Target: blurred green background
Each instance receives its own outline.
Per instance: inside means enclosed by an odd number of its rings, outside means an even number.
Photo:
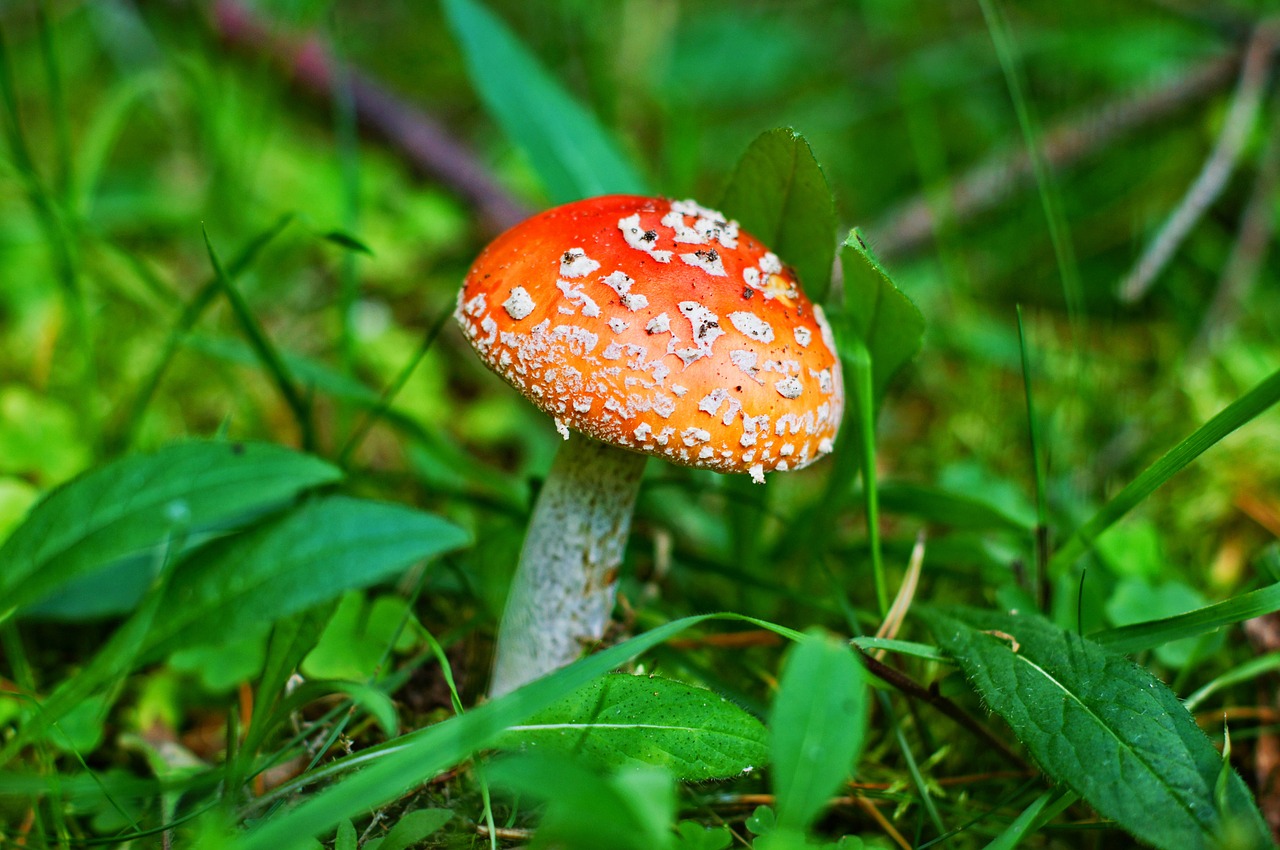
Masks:
[[[488,647],[534,488],[560,439],[551,424],[479,364],[455,329],[446,325],[368,435],[349,443],[449,310],[470,261],[514,210],[540,210],[566,195],[481,93],[475,66],[518,75],[530,56],[603,128],[638,181],[656,194],[716,203],[742,151],[764,129],[791,126],[807,138],[833,190],[842,227],[859,226],[928,323],[920,357],[898,376],[878,419],[887,560],[899,575],[918,530],[930,533],[921,599],[1016,603],[1034,559],[1035,493],[1016,311],[1024,310],[1051,528],[1061,537],[1186,434],[1275,370],[1280,359],[1280,258],[1271,249],[1280,173],[1280,117],[1267,3],[1166,0],[990,0],[488,2],[529,56],[500,51],[467,57],[440,3],[0,0],[3,142],[0,146],[0,536],[45,492],[96,463],[192,435],[261,438],[344,460],[360,493],[416,504],[475,530],[478,545],[433,573],[415,614],[449,645],[464,692],[482,691]],[[706,610],[734,609],[798,626],[842,622],[825,571],[834,570],[855,605],[873,604],[857,481],[831,483],[823,463],[754,491],[735,480],[651,463],[624,576],[625,630]],[[1266,574],[1266,547],[1280,535],[1280,418],[1273,409],[1163,488],[1102,540],[1086,583],[1078,571],[1053,577],[1056,619],[1074,626],[1080,587],[1085,630],[1179,612],[1250,586]],[[402,608],[405,587],[346,599],[328,645],[309,662],[330,675],[368,674],[389,635],[364,633],[366,607]],[[424,163],[355,114],[370,82],[397,96],[382,117],[426,116],[454,145],[450,159]],[[722,670],[711,657],[665,652],[658,662],[718,686],[752,708],[773,657],[753,648]],[[261,334],[280,352],[309,414],[305,427],[254,349],[254,336],[214,287],[205,236],[229,269]],[[175,659],[150,685],[193,675],[215,697],[253,673],[261,647]],[[1187,685],[1221,667],[1213,647],[1164,647],[1155,663]],[[66,670],[95,633],[33,625],[47,670]],[[1125,284],[1178,212],[1190,226],[1143,285]],[[834,500],[825,526],[799,542],[792,534],[824,494]],[[448,700],[425,685],[416,705],[426,717]],[[497,193],[494,207],[477,204],[477,185]],[[543,111],[545,124],[577,119]],[[336,649],[365,634],[369,646]]]

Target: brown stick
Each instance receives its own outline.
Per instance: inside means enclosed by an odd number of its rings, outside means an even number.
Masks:
[[[385,88],[369,75],[338,62],[325,44],[315,35],[299,40],[277,34],[271,24],[236,0],[218,0],[213,9],[213,24],[226,45],[279,62],[300,87],[328,103],[341,85],[348,85],[358,123],[400,152],[419,173],[439,181],[479,209],[489,230],[502,231],[527,217],[531,212],[496,182],[471,151],[422,109]]]
[[[1225,89],[1239,70],[1241,53],[1235,52],[1197,65],[1181,77],[1161,87],[1122,98],[1082,117],[1075,117],[1052,126],[1043,136],[1044,157],[1051,170],[1063,170],[1099,151],[1129,132],[1165,119]],[[1033,181],[1032,163],[1024,147],[994,153],[954,181],[948,188],[950,213],[960,221],[990,210]],[[869,232],[879,255],[905,254],[926,246],[938,226],[927,194],[920,194],[887,212]]]
[[[1221,195],[1238,162],[1261,108],[1263,96],[1271,78],[1272,62],[1280,34],[1276,19],[1265,20],[1257,26],[1245,52],[1235,93],[1215,146],[1183,198],[1164,223],[1128,276],[1120,283],[1118,295],[1123,302],[1132,303],[1142,298],[1208,209]]]
[[[992,747],[1008,761],[1021,769],[1029,769],[1028,763],[990,730],[977,721],[949,699],[921,685],[896,669],[879,661],[856,647],[868,671],[906,695],[920,700],[930,705]]]

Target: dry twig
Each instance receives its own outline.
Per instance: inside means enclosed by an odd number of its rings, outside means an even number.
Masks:
[[[1156,279],[1209,207],[1219,198],[1234,170],[1259,113],[1263,96],[1271,76],[1273,55],[1280,41],[1280,19],[1268,19],[1257,26],[1247,48],[1241,65],[1238,84],[1226,118],[1214,148],[1195,180],[1119,288],[1119,298],[1131,304],[1144,297]]]
[[[528,217],[529,211],[496,182],[472,153],[424,110],[393,93],[363,71],[340,64],[317,35],[298,40],[277,34],[272,23],[236,0],[219,0],[213,8],[213,22],[219,35],[228,45],[265,57],[283,65],[299,86],[329,103],[342,85],[348,86],[357,119],[367,129],[394,147],[420,172],[441,182],[478,208],[491,230],[503,230]]]
[[[1124,97],[1084,116],[1076,116],[1047,129],[1042,140],[1045,161],[1052,170],[1063,170],[1102,150],[1121,137],[1140,128],[1164,120],[1221,91],[1231,81],[1239,65],[1239,54],[1235,52],[1200,64],[1163,87]],[[949,212],[958,220],[965,220],[994,208],[1033,181],[1032,162],[1024,147],[996,152],[947,186]],[[938,225],[927,194],[920,194],[887,212],[869,233],[881,256],[907,254],[929,243]]]

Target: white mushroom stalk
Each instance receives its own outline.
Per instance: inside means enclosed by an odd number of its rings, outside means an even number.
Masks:
[[[807,301],[793,273],[767,247],[719,213],[692,202],[629,196],[609,196],[580,201],[544,212],[502,234],[476,259],[458,296],[457,321],[483,361],[551,417],[565,441],[535,508],[500,631],[492,693],[498,696],[570,662],[605,635],[645,454],[652,454],[678,464],[751,476],[760,483],[769,472],[799,469],[831,451],[843,409],[843,385],[833,337],[820,308]]]
[[[575,433],[559,449],[533,511],[499,631],[490,696],[498,697],[572,662],[604,636],[614,605],[618,570],[621,565],[641,476],[647,459],[642,455],[613,447]]]

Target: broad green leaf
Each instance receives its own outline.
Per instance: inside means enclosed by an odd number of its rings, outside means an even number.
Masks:
[[[475,0],[444,0],[446,15],[464,56],[472,82],[488,110],[513,144],[522,149],[540,177],[552,202],[563,203],[585,197],[613,193],[650,194],[643,179],[596,118],[571,97],[501,20]]]
[[[485,776],[494,785],[547,804],[537,831],[537,846],[553,846],[571,850],[595,850],[600,847],[615,850],[661,850],[672,843],[671,827],[675,813],[675,788],[671,775],[660,768],[632,766],[615,773],[596,772],[571,757],[546,754],[526,754],[497,760],[485,769]]]
[[[500,745],[505,748],[567,753],[589,765],[610,769],[644,765],[664,767],[680,779],[696,781],[733,776],[763,765],[768,759],[767,731],[761,722],[731,702],[708,690],[658,677],[609,675],[591,684],[509,730]]]
[[[832,794],[850,775],[863,744],[867,712],[867,696],[863,669],[848,645],[831,637],[809,633],[790,654],[784,667],[770,717],[772,772],[779,828],[803,830],[818,816]]]
[[[338,480],[342,472],[324,461],[268,444],[193,441],[177,444],[153,453],[129,456],[91,471],[53,491],[34,509],[0,549],[0,615],[54,594],[68,594],[69,583],[128,560],[128,571],[115,573],[116,581],[132,581],[134,602],[149,583],[157,553],[176,536],[194,544],[211,533],[229,530],[297,497],[303,491]],[[115,612],[119,597],[107,611],[86,596],[74,610],[50,603],[46,610],[69,616]]]
[[[843,335],[862,343],[871,359],[873,400],[878,404],[893,376],[916,355],[920,348],[925,326],[924,318],[911,300],[896,287],[888,273],[876,258],[859,230],[855,229],[849,235],[841,249],[840,260],[844,278],[844,304],[839,314],[833,311],[829,317]]]
[[[222,643],[266,630],[273,621],[338,596],[346,590],[367,586],[391,577],[416,562],[457,549],[469,543],[469,534],[441,518],[393,504],[335,496],[312,500],[293,511],[242,534],[216,542],[193,555],[173,576],[161,612],[157,615],[147,645],[151,656],[203,643]]]
[[[754,140],[740,159],[720,203],[721,211],[732,217],[795,270],[805,293],[815,302],[825,300],[829,288],[836,241],[837,218],[832,193],[809,145],[800,134],[790,128],[780,128],[763,133]]]
[[[453,812],[448,809],[433,808],[416,810],[403,815],[384,838],[371,840],[364,846],[371,850],[404,850],[417,845],[426,838],[439,830],[453,818]]]
[[[371,679],[378,671],[378,667],[389,648],[402,653],[411,650],[417,640],[416,622],[406,599],[386,594],[370,601],[361,592],[351,592],[344,596],[326,625],[318,641],[302,662],[301,671],[309,677],[359,680]],[[409,626],[401,631],[401,623]]]
[[[231,638],[218,644],[199,644],[174,652],[169,659],[170,666],[180,672],[193,674],[207,691],[217,693],[231,691],[241,683],[255,679],[262,669],[266,654],[267,634],[260,632],[255,632],[240,639]]]
[[[1068,567],[1092,545],[1096,538],[1169,479],[1218,442],[1280,401],[1280,371],[1276,371],[1243,396],[1233,402],[1180,442],[1133,480],[1076,531],[1050,560],[1050,569]]]
[[[1270,847],[1266,828],[1243,781],[1231,772],[1221,808],[1213,794],[1221,769],[1221,757],[1176,696],[1146,670],[1088,640],[1067,632],[1036,616],[1020,616],[965,609],[954,616],[935,611],[924,614],[941,647],[954,658],[987,705],[1009,723],[1014,732],[1047,773],[1145,844],[1175,850],[1221,847],[1227,836],[1246,838],[1238,847]]]

